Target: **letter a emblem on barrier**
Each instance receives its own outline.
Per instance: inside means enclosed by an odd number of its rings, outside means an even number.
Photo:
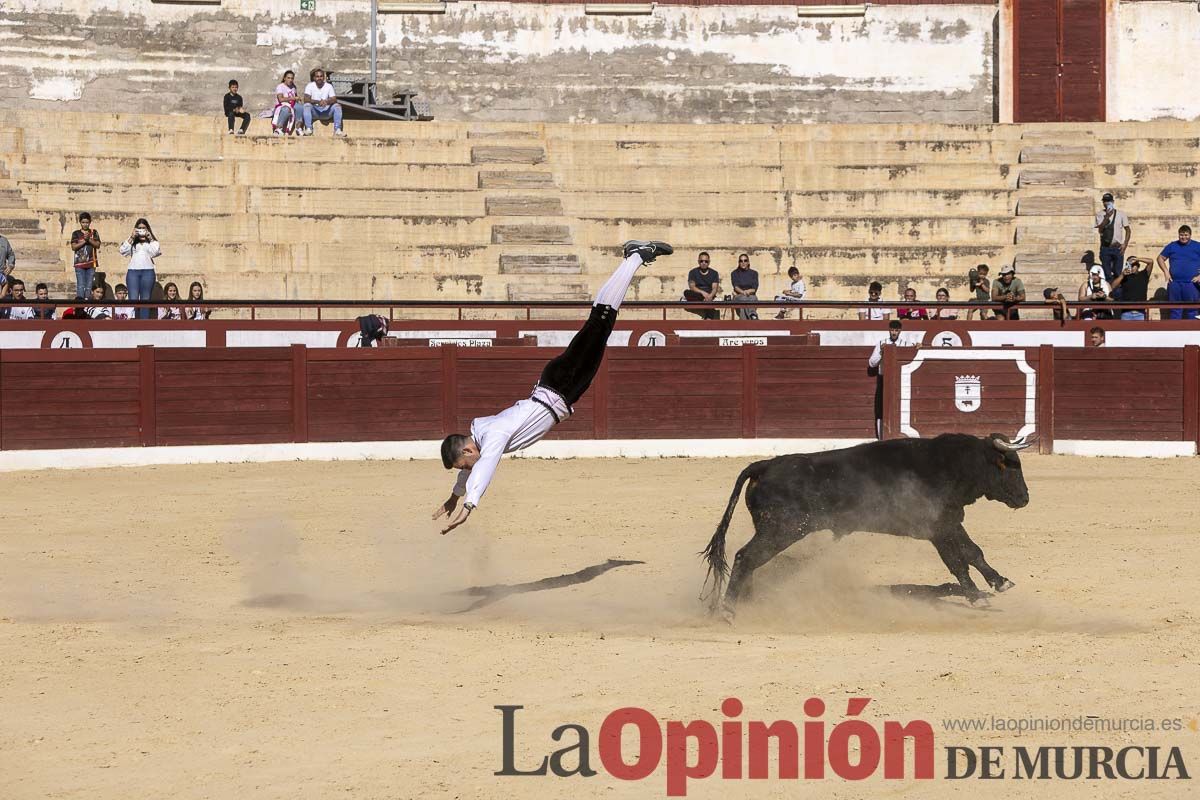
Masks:
[[[977,411],[981,405],[981,377],[976,375],[955,376],[955,407],[962,412],[969,413]]]

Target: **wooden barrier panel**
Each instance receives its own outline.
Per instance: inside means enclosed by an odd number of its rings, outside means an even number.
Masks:
[[[1135,349],[1082,348],[1055,352],[1054,418],[1055,434],[1060,439],[1181,441],[1185,440],[1185,424],[1184,364],[1185,350],[1181,348],[1160,349],[1141,348]]]
[[[872,438],[875,434],[874,400],[877,379],[868,373],[867,364],[872,348],[856,347],[823,348],[819,347],[767,348],[757,349],[756,407],[757,411],[757,437]]]
[[[436,439],[450,432],[467,432],[472,418],[493,414],[529,395],[547,361],[561,350],[535,347],[337,349],[297,346],[274,348],[166,348],[0,351],[0,449],[290,442]],[[885,348],[883,366],[884,436],[933,436],[943,432],[1038,434],[1042,452],[1051,452],[1055,439],[1196,441],[1200,434],[1200,347],[1101,349],[1041,347],[1020,348]],[[611,348],[589,391],[577,405],[574,418],[550,432],[553,438],[793,438],[860,439],[873,437],[876,378],[867,371],[868,347],[724,347],[712,345],[681,348]]]

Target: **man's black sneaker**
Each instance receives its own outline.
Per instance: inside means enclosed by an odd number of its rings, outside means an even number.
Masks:
[[[673,248],[667,243],[659,241],[643,240],[629,240],[623,246],[624,257],[627,258],[636,253],[640,254],[644,263],[653,262],[659,255],[669,255],[673,254]]]

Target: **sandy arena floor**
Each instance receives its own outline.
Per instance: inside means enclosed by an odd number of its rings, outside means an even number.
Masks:
[[[519,704],[517,764],[526,768],[556,747],[548,735],[559,724],[577,722],[591,731],[593,768],[601,721],[615,708],[635,704],[667,719],[721,721],[721,699],[734,694],[746,704],[742,720],[804,720],[801,703],[811,694],[827,701],[829,726],[842,719],[847,696],[869,696],[868,720],[931,721],[938,747],[935,781],[692,781],[688,797],[1190,797],[1195,781],[945,781],[942,748],[951,745],[1179,745],[1193,776],[1200,772],[1200,733],[950,733],[941,720],[961,716],[1195,718],[1200,711],[1197,506],[1200,460],[1154,461],[1025,457],[1032,504],[1019,512],[986,501],[969,508],[967,526],[993,565],[1018,584],[986,609],[897,598],[874,588],[885,583],[942,583],[950,578],[930,545],[878,535],[818,536],[789,550],[790,563],[761,574],[759,595],[732,628],[704,617],[697,599],[704,571],[696,554],[709,539],[743,460],[508,461],[472,522],[444,538],[428,518],[452,482],[435,463],[300,463],[5,474],[0,561],[0,798],[466,798],[665,797],[664,769],[640,783],[610,778],[494,777],[501,764],[501,704]],[[514,595],[462,614],[475,598],[450,592],[478,584],[516,584],[574,572],[611,558],[637,560],[579,585]],[[730,555],[749,536],[749,517],[741,506],[731,530]]]

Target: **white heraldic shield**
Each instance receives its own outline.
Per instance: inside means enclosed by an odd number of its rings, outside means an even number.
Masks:
[[[967,413],[977,411],[981,405],[981,377],[976,375],[967,375],[963,376],[956,376],[955,383],[955,405],[958,410]]]

